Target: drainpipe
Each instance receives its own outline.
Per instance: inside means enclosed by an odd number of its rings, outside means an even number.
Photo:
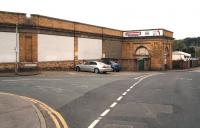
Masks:
[[[18,54],[19,50],[18,45],[18,24],[16,24],[16,44],[15,51],[16,55],[15,64],[15,72],[17,75],[18,71]]]

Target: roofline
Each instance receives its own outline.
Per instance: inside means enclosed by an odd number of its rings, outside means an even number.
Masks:
[[[58,18],[47,16],[36,14],[31,14],[31,16],[37,16],[46,18],[58,20],[62,21],[67,22],[78,24],[81,24],[90,26],[97,27],[103,29],[108,29],[117,31],[124,32],[121,30],[112,28],[101,26],[91,24],[79,22],[75,21],[67,20],[59,18]]]
[[[168,32],[172,32],[173,33],[172,31],[166,29],[160,28],[156,28],[158,29],[142,29],[132,30],[122,31],[125,32],[138,31],[143,31],[156,30],[163,30]]]
[[[73,21],[63,19],[59,18],[58,18],[47,16],[36,14],[29,14],[32,16],[37,16],[47,18],[58,20],[62,21],[67,22],[78,24],[81,24],[90,26],[97,27],[103,29],[108,29],[116,31],[125,32],[138,31],[153,30],[159,30],[157,29],[167,31],[169,32],[173,32],[172,33],[174,32],[161,28],[155,29],[146,29],[132,30],[126,30],[128,31],[124,30],[121,30],[107,27],[95,25],[85,23]],[[5,13],[14,14],[21,15],[25,15],[28,13],[24,13],[12,12],[4,11],[0,11],[0,13]]]
[[[191,56],[191,54],[185,52],[179,51],[174,51],[171,53],[177,53],[179,55],[186,55]]]
[[[20,15],[26,15],[26,13],[13,12],[5,11],[0,11],[0,13],[15,14]]]

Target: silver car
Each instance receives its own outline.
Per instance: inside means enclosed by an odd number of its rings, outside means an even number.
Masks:
[[[84,64],[82,64],[76,65],[75,70],[79,72],[80,71],[88,71],[96,73],[104,73],[112,71],[112,70],[111,66],[101,62],[95,61],[90,61],[92,62],[87,62]]]

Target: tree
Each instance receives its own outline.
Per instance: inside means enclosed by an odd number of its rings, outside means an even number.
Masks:
[[[173,44],[173,50],[176,51],[181,51],[186,52],[192,55],[192,57],[200,57],[200,48],[199,50],[200,46],[200,37],[196,37],[198,38],[187,38],[180,40],[175,40]]]
[[[173,50],[176,51],[182,51],[186,49],[187,49],[187,47],[183,41],[184,40],[175,40],[173,44]]]

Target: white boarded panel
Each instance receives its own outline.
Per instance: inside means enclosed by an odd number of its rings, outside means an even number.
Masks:
[[[74,60],[74,38],[72,37],[63,36],[49,35],[39,34],[38,37],[38,60],[39,62],[44,61],[61,61]]]
[[[102,40],[98,39],[92,39],[82,38],[78,38],[78,59],[101,59],[102,57]]]
[[[15,52],[16,44],[16,33],[4,32],[0,32],[0,63],[9,63],[13,62],[12,63],[16,61],[16,50]],[[19,39],[18,36],[17,38]],[[18,57],[17,58],[18,60]]]

